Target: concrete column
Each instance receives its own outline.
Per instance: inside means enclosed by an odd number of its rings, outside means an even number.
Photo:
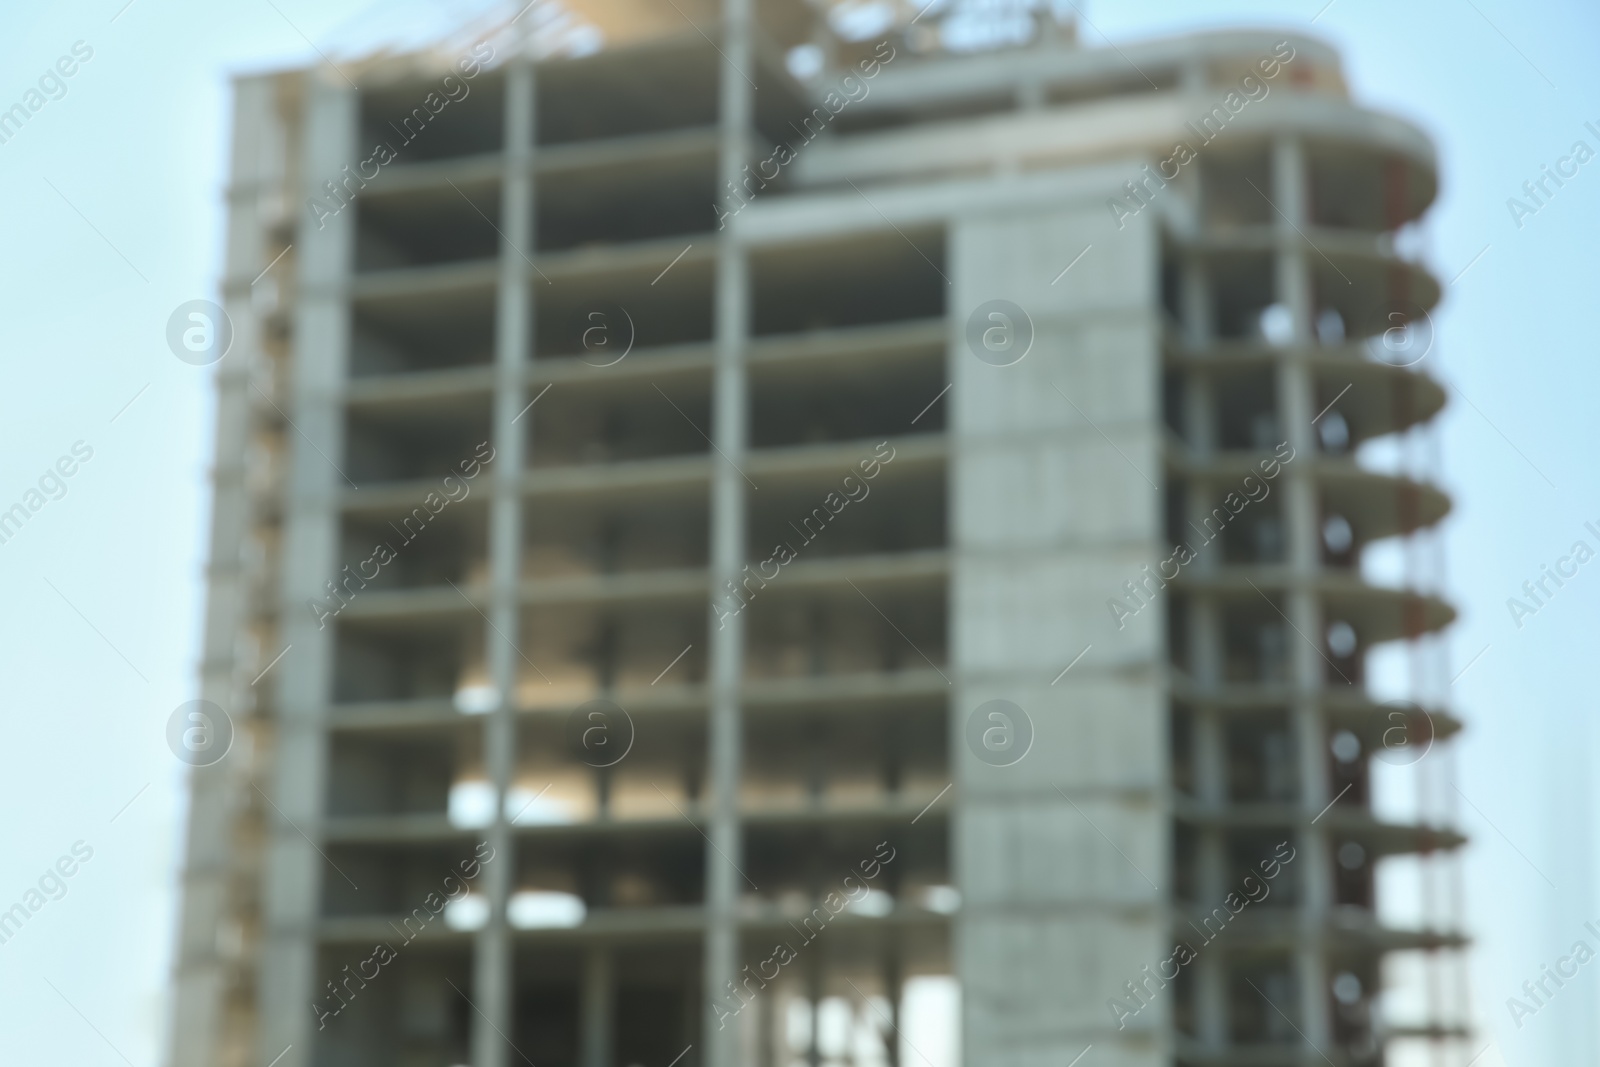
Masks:
[[[268,606],[259,602],[255,570],[243,552],[257,522],[245,460],[264,411],[277,418],[251,387],[251,378],[274,359],[262,346],[263,324],[249,284],[275,255],[267,239],[285,190],[284,117],[278,108],[274,81],[250,77],[235,84],[233,147],[227,200],[230,220],[223,305],[236,330],[232,352],[218,365],[213,520],[210,530],[200,696],[228,710],[237,732],[226,760],[191,772],[192,812],[187,831],[171,1013],[170,1067],[211,1067],[237,1027],[225,1010],[225,994],[247,963],[222,947],[219,932],[237,921],[241,848],[237,822],[240,812],[260,803],[251,785],[259,768],[250,723],[275,687],[275,679],[253,688],[249,683],[282,649],[275,628],[268,626],[255,652],[240,636]],[[278,277],[288,275],[293,260],[281,266]]]
[[[1193,716],[1194,776],[1197,799],[1209,810],[1220,811],[1228,804],[1224,718],[1203,694]],[[1190,942],[1200,954],[1195,963],[1196,1028],[1199,1040],[1217,1049],[1226,1043],[1228,1010],[1225,956],[1221,948]],[[1222,677],[1221,616],[1214,596],[1198,596],[1191,601],[1190,618],[1191,655],[1197,683],[1205,695],[1214,692]],[[1205,911],[1222,903],[1229,892],[1225,836],[1221,829],[1207,825],[1198,831],[1196,899]],[[1185,939],[1191,934],[1203,938],[1204,930],[1196,932],[1185,922],[1175,925],[1178,938]]]
[[[902,1004],[904,990],[901,940],[897,935],[892,942],[883,964],[884,995],[888,1002],[889,1026],[884,1038],[887,1067],[901,1067],[899,1039],[903,1021]]]
[[[1225,722],[1205,697],[1221,683],[1223,674],[1222,621],[1216,598],[1204,592],[1190,595],[1188,669],[1203,695],[1193,714],[1194,776],[1197,800],[1219,809],[1227,803]],[[1195,963],[1195,1010],[1199,1040],[1215,1049],[1227,1041],[1227,995],[1225,957],[1217,949],[1202,952]],[[1206,353],[1214,337],[1209,271],[1202,257],[1190,256],[1182,265],[1179,296],[1185,350],[1194,353]],[[1196,368],[1184,376],[1184,436],[1191,459],[1198,465],[1211,460],[1217,449],[1216,406],[1210,373]],[[1221,830],[1207,827],[1199,830],[1197,846],[1197,902],[1210,906],[1222,901],[1228,891],[1225,840]],[[1202,539],[1202,521],[1209,512],[1213,484],[1204,474],[1189,477],[1185,495],[1185,535],[1191,545]],[[1220,545],[1202,550],[1190,567],[1196,575],[1209,574],[1220,564]],[[1204,83],[1204,68],[1193,62],[1185,66],[1185,82]],[[1175,926],[1175,935],[1182,940],[1193,933],[1185,921]]]
[[[489,515],[489,582],[485,644],[490,677],[500,702],[484,723],[485,765],[497,794],[495,821],[486,831],[496,857],[484,869],[482,888],[490,900],[490,920],[474,939],[472,1042],[474,1067],[506,1067],[511,1058],[510,1037],[514,1030],[512,945],[505,914],[516,868],[515,845],[504,802],[515,772],[517,738],[516,691],[522,657],[518,650],[520,615],[518,600],[520,574],[523,443],[532,411],[514,424],[524,406],[524,367],[530,352],[532,300],[525,254],[533,254],[532,161],[534,78],[531,60],[518,56],[507,67],[501,224],[496,312],[495,388],[492,415],[494,457]]]
[[[614,1024],[614,974],[612,950],[604,946],[595,946],[588,949],[584,959],[580,1007],[581,1013],[580,1062],[584,1067],[612,1067]]]
[[[743,615],[717,616],[708,612],[710,692],[708,774],[704,976],[706,1009],[702,1014],[706,1067],[739,1067],[739,1025],[719,1022],[716,1007],[726,999],[739,970],[738,904],[743,885],[738,797],[742,749],[740,690],[743,654]],[[714,598],[736,581],[745,561],[745,483],[742,469],[747,446],[747,386],[743,352],[748,326],[748,265],[731,227],[720,232],[715,275],[714,374],[712,386],[712,436],[717,448],[711,453],[710,578]],[[738,187],[754,113],[753,89],[745,79],[753,74],[755,54],[751,38],[754,19],[751,0],[723,0],[719,165],[721,211],[725,216],[737,210],[732,191]]]
[[[1195,1007],[1197,1035],[1202,1043],[1219,1050],[1228,1040],[1227,966],[1224,947],[1206,946],[1197,941],[1188,941],[1200,953],[1195,963]],[[1211,810],[1220,810],[1226,805],[1225,746],[1220,715],[1207,706],[1198,714],[1195,730],[1197,785],[1202,802]],[[1198,844],[1198,898],[1204,912],[1222,905],[1229,891],[1225,837],[1219,829],[1207,827],[1200,832]],[[1175,929],[1179,939],[1188,940],[1190,934],[1202,940],[1206,929],[1195,931],[1185,922]]]
[[[322,629],[306,601],[325,597],[325,587],[339,572],[339,499],[349,485],[334,463],[342,463],[348,316],[344,287],[351,267],[355,211],[346,209],[318,225],[301,213],[296,241],[302,287],[297,299],[291,394],[283,408],[294,423],[283,528],[282,637],[294,650],[278,665],[279,709],[271,790],[274,808],[268,806],[260,990],[261,1021],[256,1050],[263,1064],[283,1055],[277,1067],[300,1067],[311,1062],[314,987],[321,888],[327,878],[341,878],[318,853],[326,771],[325,720],[333,684],[334,624]],[[320,186],[353,160],[358,104],[355,92],[334,72],[322,68],[308,76],[303,197],[326,196]]]
[[[1298,833],[1296,863],[1304,892],[1299,915],[1300,943],[1294,956],[1302,1027],[1309,1042],[1322,1049],[1330,1037],[1326,965],[1320,937],[1328,906],[1330,875],[1325,834],[1309,822],[1329,802],[1321,698],[1325,682],[1322,611],[1314,585],[1320,564],[1313,418],[1316,414],[1313,382],[1304,355],[1313,342],[1314,291],[1305,238],[1301,236],[1309,224],[1309,185],[1303,145],[1297,138],[1283,137],[1273,143],[1273,199],[1279,212],[1276,264],[1276,300],[1288,307],[1294,326],[1293,342],[1279,352],[1278,401],[1281,423],[1296,457],[1285,469],[1283,513],[1291,579],[1285,612],[1294,630],[1288,636],[1292,698],[1290,711],[1307,825]]]
[[[1203,594],[1191,597],[1189,612],[1190,665],[1202,696],[1195,709],[1192,735],[1196,798],[1210,810],[1222,810],[1227,803],[1225,718],[1208,699],[1223,678],[1222,618],[1216,598]],[[1200,1040],[1215,1048],[1226,1044],[1228,1011],[1225,957],[1221,949],[1190,942],[1200,954],[1194,964],[1197,1031]],[[1199,829],[1197,845],[1197,903],[1208,909],[1223,902],[1229,890],[1224,832],[1208,825]],[[1192,565],[1202,574],[1216,568],[1216,551],[1202,553]],[[1196,933],[1187,922],[1179,922],[1174,929],[1180,940]],[[1191,503],[1191,514],[1204,515],[1198,504]],[[1194,488],[1200,493],[1209,490],[1208,482]]]
[[[811,954],[806,961],[806,991],[809,1020],[805,1063],[807,1067],[821,1067],[822,1058],[820,1048],[820,1008],[824,995],[823,972],[824,956],[819,952]]]
[[[754,1067],[778,1067],[777,1043],[779,1039],[779,1032],[777,1026],[777,997],[773,995],[760,997],[757,1003],[757,1046]],[[784,1055],[781,1067],[788,1067],[790,1057]]]

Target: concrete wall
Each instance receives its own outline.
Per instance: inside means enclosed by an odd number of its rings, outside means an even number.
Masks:
[[[1158,346],[1157,240],[1151,212],[1120,233],[1109,231],[1103,203],[1116,188],[1109,182],[1044,210],[988,196],[952,221],[950,232],[952,431],[952,748],[960,797],[955,868],[963,902],[956,943],[964,1001],[965,1067],[1064,1067],[1093,1042],[1096,1064],[1162,1063],[1167,1002],[1161,999],[1119,1033],[1105,1002],[1144,967],[1167,956],[1168,814],[1161,799],[1166,767],[1162,605],[1155,603],[1119,633],[1104,600],[1160,555],[1160,358]],[[971,352],[965,330],[974,309],[996,298],[1023,308],[1035,334],[1030,352],[1013,366],[990,366]],[[1035,733],[1030,752],[1012,766],[992,766],[978,759],[969,741],[969,719],[980,705],[998,697],[1022,707]],[[1064,677],[1059,673],[1091,643],[1092,647]],[[1091,250],[1063,277],[1062,270],[1090,244]]]

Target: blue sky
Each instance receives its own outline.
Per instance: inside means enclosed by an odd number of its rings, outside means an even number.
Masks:
[[[0,509],[17,501],[78,442],[94,453],[0,553],[0,640],[6,685],[0,758],[0,909],[12,904],[80,840],[94,852],[18,936],[0,947],[0,1062],[156,1065],[164,1045],[185,775],[162,740],[168,714],[195,694],[207,528],[212,372],[176,361],[163,343],[167,317],[180,302],[215,295],[220,267],[231,73],[306,61],[309,37],[323,43],[371,0],[133,0],[67,0],[0,11],[0,108],[11,105],[80,40],[93,53],[15,137],[0,146],[0,436]],[[1453,768],[1432,756],[1471,836],[1465,891],[1477,948],[1473,988],[1486,1067],[1594,1062],[1600,967],[1588,968],[1519,1031],[1503,1002],[1600,918],[1591,863],[1595,825],[1590,779],[1595,686],[1583,683],[1600,619],[1600,561],[1588,565],[1518,630],[1505,602],[1579,539],[1599,520],[1593,400],[1600,390],[1594,326],[1600,159],[1590,162],[1519,229],[1505,203],[1581,139],[1600,150],[1600,72],[1600,7],[1577,0],[1444,0],[1245,3],[1237,0],[1090,0],[1081,37],[1090,45],[1206,27],[1262,23],[1318,33],[1340,48],[1357,99],[1420,123],[1439,142],[1443,191],[1424,228],[1424,256],[1447,286],[1430,367],[1454,387],[1441,424],[1442,478],[1457,502],[1444,539],[1449,592],[1462,613],[1450,636],[1453,705],[1469,723]]]

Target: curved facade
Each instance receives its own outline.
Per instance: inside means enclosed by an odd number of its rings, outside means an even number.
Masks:
[[[512,25],[453,50],[240,81],[228,292],[239,357],[224,365],[206,692],[241,724],[236,753],[196,775],[173,1063],[190,1064],[865,1067],[1089,1064],[1377,1064],[1390,1040],[1462,1038],[1444,1010],[1384,1019],[1376,1008],[1391,954],[1443,958],[1463,944],[1430,913],[1411,927],[1380,917],[1379,861],[1447,855],[1462,839],[1430,817],[1400,823],[1374,814],[1378,778],[1435,759],[1457,724],[1442,708],[1369,696],[1371,650],[1424,644],[1453,611],[1414,583],[1375,584],[1361,560],[1439,523],[1449,503],[1425,478],[1355,462],[1363,443],[1411,435],[1445,403],[1426,358],[1439,283],[1397,247],[1438,188],[1432,144],[1415,127],[1351,103],[1334,52],[1307,36],[1239,30],[1094,50],[1047,26],[1031,46],[960,57],[928,51],[921,26],[854,43],[831,39],[797,4],[731,1],[681,12],[700,21],[581,57],[542,57]],[[816,46],[827,63],[799,82],[784,59]]]

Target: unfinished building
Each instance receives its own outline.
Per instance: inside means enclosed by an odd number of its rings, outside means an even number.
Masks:
[[[196,771],[175,998],[173,1067],[634,1067],[1031,1067],[1085,1065],[1374,1064],[1408,1041],[1452,1056],[1465,1034],[1441,864],[1462,840],[1431,800],[1400,821],[1372,806],[1385,762],[1422,776],[1456,727],[1427,680],[1450,609],[1413,570],[1382,584],[1362,564],[1375,551],[1423,542],[1449,505],[1396,444],[1389,469],[1355,461],[1357,448],[1414,440],[1445,401],[1424,357],[1439,284],[1402,246],[1437,191],[1434,149],[1422,131],[1351,101],[1334,51],[1301,33],[1223,31],[1101,49],[1034,15],[1009,48],[972,48],[953,8],[848,35],[798,0],[681,0],[661,8],[615,3],[583,55],[551,55],[518,12],[432,49],[238,80],[225,301],[238,340],[220,366],[215,518],[202,693],[231,714],[239,737],[223,761]],[[1410,863],[1435,894],[1410,924],[1380,915],[1379,867]],[[1366,685],[1370,657],[1397,648],[1418,663],[1409,702],[1384,704]],[[1384,999],[1398,959],[1416,960],[1416,1004]]]

